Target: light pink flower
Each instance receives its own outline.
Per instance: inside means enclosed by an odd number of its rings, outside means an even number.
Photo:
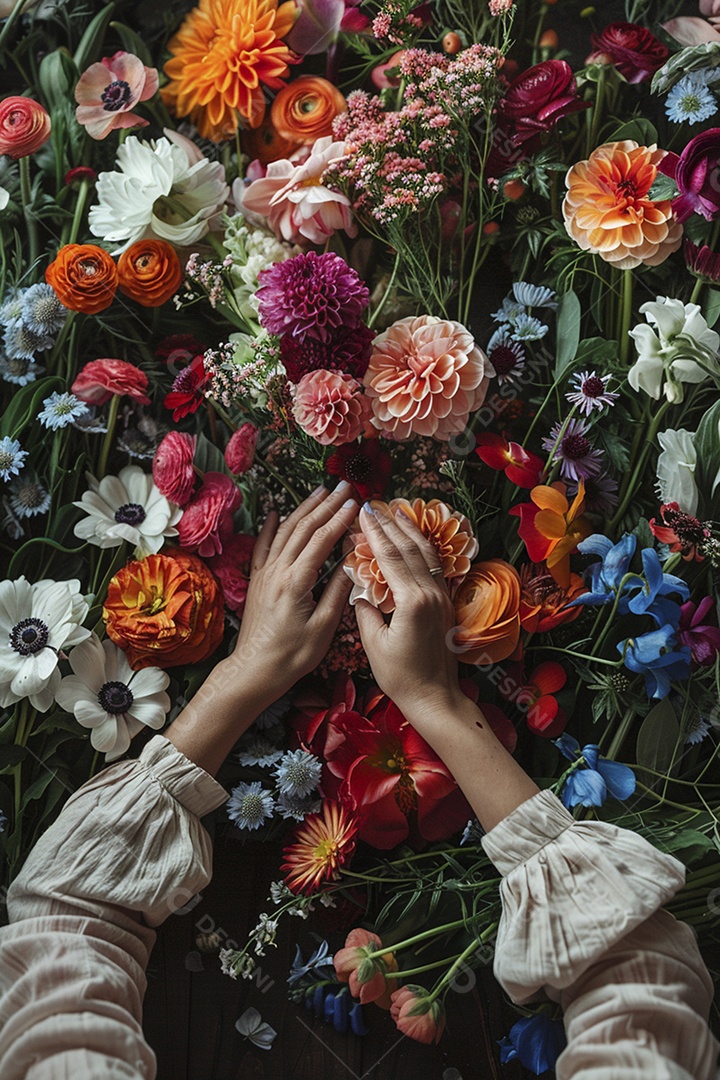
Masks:
[[[363,392],[361,383],[348,374],[326,370],[314,370],[303,376],[294,391],[293,414],[299,428],[323,445],[340,445],[354,441],[362,434],[368,426],[370,415],[370,404]]]
[[[720,42],[720,34],[713,24],[701,18],[688,16],[680,16],[662,24],[662,29],[683,47],[691,47],[709,42]]]
[[[195,552],[204,559],[222,553],[224,546],[233,535],[233,514],[242,502],[242,495],[234,480],[222,473],[206,472],[202,486],[186,506],[177,527],[180,545],[185,550]]]
[[[484,352],[476,346],[473,337],[467,329],[457,322],[425,315],[400,319],[376,338],[364,381],[373,409],[373,425],[388,437],[401,441],[420,434],[446,442],[452,434],[461,432],[467,424],[470,413],[478,409],[484,400],[489,379],[495,372]]]
[[[230,470],[236,475],[244,474],[252,466],[258,437],[258,428],[250,422],[246,422],[232,435],[226,447],[224,455],[226,464]]]
[[[172,430],[161,441],[156,451],[152,467],[153,479],[157,488],[166,498],[182,507],[189,501],[193,493],[195,482],[195,473],[193,467],[193,461],[197,440],[197,436]]]
[[[290,243],[299,243],[305,240],[315,244],[323,244],[336,230],[343,229],[352,238],[357,232],[347,196],[330,190],[322,184],[322,177],[328,165],[344,156],[346,143],[334,141],[330,135],[316,140],[307,159],[298,165],[287,158],[269,163],[265,176],[252,182],[243,190],[242,181],[234,181],[233,198],[238,208],[244,213],[249,212],[263,216],[277,237]]]
[[[91,65],[81,76],[75,88],[75,98],[78,104],[76,115],[78,123],[85,127],[89,135],[96,140],[102,140],[114,129],[147,126],[147,121],[131,111],[137,104],[153,97],[158,89],[158,74],[157,69],[146,67],[138,57],[130,53],[120,50],[113,55]]]
[[[701,14],[710,19],[720,19],[720,0],[699,0],[699,9]]]

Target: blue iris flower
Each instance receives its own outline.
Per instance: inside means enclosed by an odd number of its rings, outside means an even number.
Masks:
[[[307,975],[316,975],[320,979],[334,976],[333,956],[329,952],[329,945],[324,939],[306,963],[299,945],[296,945],[296,952],[287,981],[289,986],[293,986]]]
[[[676,624],[669,622],[653,631],[619,643],[617,647],[620,652],[624,652],[624,664],[630,671],[644,674],[647,698],[664,699],[671,690],[671,679],[687,679],[690,674],[690,664],[691,654],[688,646],[677,646]]]
[[[626,799],[635,792],[636,779],[632,770],[623,764],[600,757],[598,744],[586,744],[581,751],[578,741],[571,736],[564,734],[553,742],[569,761],[577,762],[582,754],[584,761],[584,767],[580,766],[567,778],[562,790],[561,799],[565,807],[569,809],[577,805],[590,806],[602,806],[608,794],[620,800]]]
[[[636,549],[637,539],[633,534],[627,534],[616,544],[602,534],[592,534],[578,545],[578,550],[583,554],[596,554],[600,556],[600,561],[593,564],[586,570],[586,581],[589,591],[571,602],[570,606],[599,606],[612,603],[623,579],[628,572],[629,566]],[[625,614],[627,610],[627,602],[624,597],[620,607],[620,613]]]
[[[515,1023],[506,1037],[499,1041],[501,1061],[502,1064],[515,1059],[519,1060],[523,1067],[539,1075],[554,1068],[558,1057],[565,1047],[567,1042],[563,1025],[561,1021],[549,1019],[545,1014],[521,1018]]]
[[[659,626],[670,623],[677,628],[681,612],[679,604],[666,598],[673,592],[686,601],[689,596],[689,586],[681,579],[671,574],[663,573],[657,552],[651,548],[645,548],[641,552],[645,582],[640,579],[628,583],[630,596],[628,607],[633,614],[650,614]]]

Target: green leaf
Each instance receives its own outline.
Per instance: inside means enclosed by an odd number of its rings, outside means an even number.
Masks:
[[[569,290],[560,298],[557,315],[557,344],[554,377],[557,380],[576,357],[580,338],[581,314],[582,316],[580,301],[575,291]]]
[[[39,67],[38,80],[40,91],[50,111],[63,112],[67,107],[68,100],[73,100],[73,91],[79,77],[79,72],[72,59],[65,50],[57,49],[43,57]]]
[[[43,768],[40,774],[23,792],[23,805],[42,796],[49,785],[55,779],[54,772],[49,768]]]
[[[648,193],[650,199],[655,201],[670,200],[674,198],[678,195],[678,189],[675,180],[659,172]]]
[[[600,337],[591,337],[584,340],[579,344],[575,359],[578,367],[600,368],[601,372],[617,359],[618,355],[617,342]]]
[[[80,73],[84,72],[90,65],[98,60],[100,56],[105,35],[114,11],[115,3],[113,2],[101,9],[88,25],[74,55],[74,63]]]
[[[679,738],[679,726],[675,711],[669,699],[665,698],[652,708],[642,723],[637,736],[636,756],[637,764],[667,775],[674,759]],[[649,776],[649,787],[657,781],[657,777]]]
[[[28,753],[26,747],[14,744],[0,747],[0,773],[5,773],[9,772],[26,758]]]
[[[720,290],[717,289],[707,288],[704,295],[704,300],[702,306],[704,316],[709,326],[713,327],[720,316]]]
[[[642,146],[649,146],[658,142],[658,132],[654,125],[647,119],[639,117],[622,124],[604,141],[609,142],[624,140],[634,140]]]
[[[673,85],[690,72],[699,68],[707,70],[717,67],[720,62],[720,42],[712,41],[683,49],[676,53],[654,74],[651,84],[651,89],[654,94],[666,93]]]
[[[117,35],[120,39],[125,50],[136,55],[147,67],[154,67],[153,58],[148,48],[145,43],[139,35],[129,27],[122,23],[117,21],[112,21],[109,26]]]
[[[225,463],[224,457],[219,448],[209,441],[201,431],[197,438],[196,450],[194,457],[194,465],[203,472],[214,471],[231,475]]]
[[[662,850],[668,853],[677,853],[683,862],[687,864],[697,861],[709,851],[713,851],[715,846],[711,838],[698,830],[688,828],[680,830],[674,834],[659,837],[654,843]]]
[[[720,519],[720,491],[718,487],[720,480],[720,401],[717,401],[703,416],[693,440],[697,455],[697,461],[695,477],[702,501],[701,515],[706,518]]]

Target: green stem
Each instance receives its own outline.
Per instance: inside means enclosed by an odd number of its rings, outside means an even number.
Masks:
[[[116,394],[112,396],[108,417],[108,424],[102,446],[98,469],[97,479],[102,479],[105,475],[109,455],[114,435],[119,408],[120,396]]]
[[[621,722],[614,736],[607,752],[603,756],[607,759],[614,760],[622,745],[630,729],[635,718],[635,712],[633,708],[628,708],[625,713]]]
[[[76,243],[79,232],[80,226],[89,189],[89,184],[87,180],[82,180],[78,191],[74,214],[67,243],[72,244]]]
[[[619,350],[621,363],[626,366],[629,358],[630,342],[629,332],[632,315],[633,295],[633,285],[634,281],[633,272],[629,270],[623,271],[621,320],[619,336]]]
[[[385,291],[382,297],[369,318],[367,324],[369,328],[373,327],[379,315],[382,311],[392,291],[398,273],[400,260],[398,254],[396,253],[392,272]]]
[[[429,996],[429,1002],[432,1003],[438,997],[445,987],[451,983],[456,973],[463,965],[466,959],[472,955],[477,949],[479,944],[483,943],[496,932],[498,925],[497,921],[492,924],[460,954],[442,978]]]
[[[699,297],[705,283],[705,282],[701,277],[697,277],[694,284],[689,300],[689,303],[697,303]]]
[[[468,926],[469,922],[479,921],[487,913],[483,912],[470,919],[460,919],[420,933],[398,943],[386,945],[382,948],[367,954],[367,959],[374,959],[391,952],[395,953],[417,943],[453,930]]]
[[[19,159],[19,168],[21,188],[21,197],[23,205],[23,210],[29,241],[29,264],[33,267],[38,255],[38,242],[37,219],[32,209],[32,195],[30,175],[30,159],[27,155]]]
[[[10,14],[0,34],[0,50],[1,52],[6,39],[9,35],[15,23],[22,13],[27,4],[28,0],[18,0]]]

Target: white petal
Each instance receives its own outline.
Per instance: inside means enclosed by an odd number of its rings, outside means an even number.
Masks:
[[[148,667],[135,672],[131,672],[131,677],[125,680],[131,689],[136,700],[165,690],[169,684],[170,679],[167,673],[157,668]]]
[[[89,705],[93,705],[100,709],[97,699],[97,693],[93,693],[78,675],[70,675],[62,679],[55,693],[55,700],[65,711],[74,713],[77,705],[81,701]]]
[[[74,673],[96,694],[105,681],[107,681],[105,671],[105,655],[102,644],[96,634],[92,633],[90,637],[85,641],[73,648],[70,654],[70,665]]]

